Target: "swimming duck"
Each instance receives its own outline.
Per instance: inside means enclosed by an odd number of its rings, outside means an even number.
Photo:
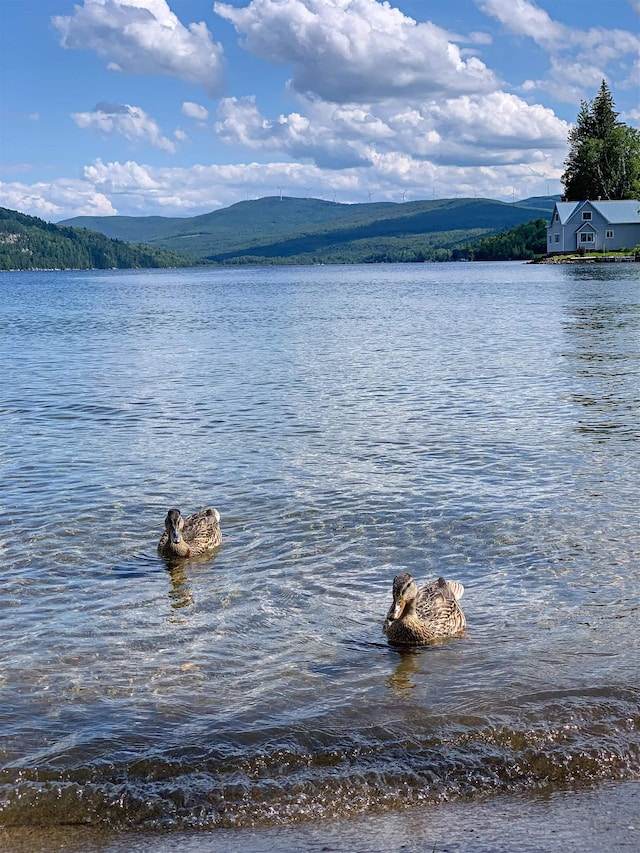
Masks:
[[[464,591],[463,585],[456,581],[447,581],[441,577],[419,588],[410,574],[402,573],[395,577],[393,584],[393,601],[385,620],[383,630],[390,642],[397,645],[425,645],[435,640],[463,635],[466,625],[465,616],[458,602]]]
[[[220,514],[215,508],[208,508],[185,518],[181,516],[180,510],[174,508],[168,511],[165,521],[165,530],[158,544],[158,551],[166,558],[188,558],[201,555],[218,547],[222,541],[222,535],[220,527]]]

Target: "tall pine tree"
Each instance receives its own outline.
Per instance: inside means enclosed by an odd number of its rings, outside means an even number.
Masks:
[[[568,138],[570,150],[565,162],[566,170],[561,179],[565,189],[566,201],[595,200],[615,200],[640,197],[640,132],[619,121],[612,96],[604,79],[597,94],[593,101],[583,101],[574,127],[570,130]]]

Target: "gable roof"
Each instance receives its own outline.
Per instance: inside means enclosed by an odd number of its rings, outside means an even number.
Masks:
[[[607,220],[610,224],[621,224],[640,223],[640,200],[623,200],[621,201],[604,201],[590,202],[591,206]]]
[[[583,203],[581,202],[556,202],[554,212],[552,215],[552,223],[555,219],[555,212],[557,212],[561,224],[564,226],[578,205]]]
[[[551,220],[553,224],[556,210],[559,216],[560,223],[564,226],[577,210],[587,205],[598,213],[610,224],[640,224],[640,200],[630,200],[608,201],[592,201],[588,200],[577,202],[557,202]]]

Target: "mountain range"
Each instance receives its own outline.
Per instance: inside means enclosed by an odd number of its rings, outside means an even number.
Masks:
[[[540,218],[548,219],[558,197],[536,197],[510,203],[481,198],[440,199],[395,203],[342,204],[318,199],[277,196],[245,201],[195,217],[119,216],[93,217],[82,216],[64,220],[58,225],[89,229],[125,243],[139,243],[185,255],[196,264],[373,262],[378,261],[447,260],[454,250],[469,246],[482,238]]]

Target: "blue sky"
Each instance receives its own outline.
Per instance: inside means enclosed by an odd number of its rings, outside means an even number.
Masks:
[[[582,100],[594,97],[603,77],[609,84],[622,121],[640,126],[640,0],[287,0],[0,0],[0,205],[54,221],[77,215],[195,215],[247,199],[279,194],[351,202],[473,196],[510,200],[560,191],[568,130]]]

